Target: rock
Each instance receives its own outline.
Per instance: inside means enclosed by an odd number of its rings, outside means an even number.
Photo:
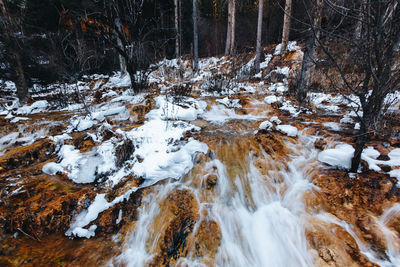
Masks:
[[[122,144],[116,147],[115,151],[116,161],[116,166],[118,167],[122,167],[122,166],[126,161],[130,159],[131,155],[134,153],[135,149],[135,148],[131,140],[129,139],[125,139]]]
[[[202,220],[196,232],[195,236],[195,240],[196,256],[201,257],[207,256],[211,258],[214,258],[217,252],[220,245],[222,236],[221,231],[218,224],[214,221],[210,220]]]
[[[314,146],[316,149],[323,150],[326,148],[327,142],[321,138],[317,139],[314,143]]]
[[[218,179],[217,175],[213,174],[209,175],[208,175],[206,179],[207,189],[211,189],[213,187],[217,184]]]

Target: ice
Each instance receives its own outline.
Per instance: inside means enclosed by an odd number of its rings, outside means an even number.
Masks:
[[[290,137],[296,137],[298,133],[298,131],[296,127],[289,125],[279,125],[275,128],[279,131],[285,134]]]

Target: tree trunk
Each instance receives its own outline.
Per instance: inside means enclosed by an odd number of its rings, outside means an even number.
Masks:
[[[359,12],[357,24],[356,23],[355,37],[356,39],[360,39],[362,36],[362,31],[363,21],[365,18],[364,14],[365,10],[365,7],[367,3],[367,0],[362,0],[362,3],[361,3]]]
[[[18,52],[13,50],[14,54],[13,56],[16,64],[15,69],[15,71],[17,75],[17,80],[16,84],[17,90],[17,95],[20,102],[21,103],[25,102],[27,100],[29,92],[28,93],[28,88],[23,68],[20,56]]]
[[[12,35],[16,32],[18,28],[15,23],[9,15],[4,1],[0,0],[0,9],[3,22],[0,26],[1,32],[3,36],[6,50],[12,57],[14,65],[14,71],[16,75],[16,79],[15,83],[17,88],[17,95],[20,102],[21,103],[25,102],[29,95],[28,87],[24,71],[20,54],[18,50],[19,45],[17,40]]]
[[[308,89],[310,86],[312,75],[315,71],[315,66],[314,62],[317,55],[316,50],[317,41],[320,37],[320,33],[321,17],[323,0],[316,0],[316,6],[314,14],[314,19],[312,23],[312,27],[310,29],[308,33],[305,51],[304,53],[300,75],[300,77],[297,89],[297,100],[301,103],[306,99]]]
[[[260,70],[260,66],[261,52],[262,31],[262,27],[263,11],[263,0],[259,0],[258,20],[257,33],[257,43],[256,47],[255,66],[254,64],[255,71],[257,74]]]
[[[285,7],[284,21],[283,28],[282,38],[281,53],[283,56],[286,52],[289,39],[290,30],[291,16],[292,4],[292,0],[286,0]]]
[[[310,29],[308,33],[308,35],[304,54],[302,64],[297,92],[297,98],[300,103],[302,103],[306,97],[307,93],[310,83],[312,71],[312,67],[314,63],[313,61],[313,57],[315,48],[315,34],[314,34],[312,29]]]
[[[125,58],[121,55],[119,53],[119,60],[120,66],[121,76],[125,75],[127,72],[127,67]],[[118,36],[118,46],[122,49],[120,50],[124,50],[122,42]]]
[[[352,159],[350,172],[356,173],[360,164],[361,160],[362,153],[366,143],[367,143],[369,139],[368,128],[369,128],[367,124],[362,123],[359,135],[357,138],[355,151]]]
[[[232,4],[233,0],[229,0],[228,9],[228,15],[227,32],[226,42],[225,51],[225,56],[227,56],[230,52],[231,48],[231,44],[232,36],[231,38],[232,32]]]
[[[313,24],[314,41],[314,46],[313,53],[312,57],[313,61],[317,58],[317,54],[318,50],[317,51],[318,40],[320,40],[320,36],[321,32],[320,28],[321,28],[322,13],[323,1],[325,0],[316,0],[316,7]],[[311,76],[314,72],[315,74],[315,64],[312,64],[311,67]],[[311,81],[310,79],[309,84]]]
[[[197,0],[193,0],[193,32],[194,36],[193,53],[193,69],[196,74],[198,70],[198,40],[197,21]]]
[[[180,49],[179,32],[179,15],[178,0],[174,0],[175,10],[175,15],[174,19],[175,25],[175,50],[176,58],[180,57]]]
[[[236,0],[232,0],[232,15],[231,20],[232,18],[231,29],[231,41],[230,54],[233,55],[235,54],[235,45],[236,21]]]

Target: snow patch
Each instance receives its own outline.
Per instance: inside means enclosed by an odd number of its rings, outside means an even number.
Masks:
[[[298,131],[296,127],[289,125],[279,125],[275,128],[282,133],[283,133],[290,137],[296,137],[298,133]]]

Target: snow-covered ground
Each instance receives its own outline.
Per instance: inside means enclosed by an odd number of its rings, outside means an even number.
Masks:
[[[152,66],[155,70],[150,74],[149,81],[154,90],[160,89],[161,94],[151,99],[156,104],[145,116],[146,121],[139,126],[129,129],[117,126],[119,122],[135,123],[131,115],[132,107],[145,104],[152,91],[135,95],[128,89],[130,81],[128,76],[116,72],[113,76],[95,75],[86,78],[95,82],[91,89],[88,83],[83,81],[78,83],[78,91],[83,94],[85,103],[68,103],[63,107],[42,99],[59,94],[61,90],[71,93],[76,91],[76,85],[50,85],[48,90],[35,94],[40,100],[21,106],[15,98],[0,107],[0,116],[19,127],[19,131],[0,135],[0,156],[16,143],[27,145],[47,136],[57,144],[56,151],[57,161],[48,163],[43,166],[43,173],[50,175],[65,174],[73,183],[101,183],[106,188],[112,188],[130,175],[146,180],[140,187],[150,186],[163,179],[180,179],[192,169],[196,155],[208,153],[208,146],[192,137],[185,138],[186,133],[202,131],[193,121],[202,120],[214,124],[223,124],[233,120],[260,121],[259,130],[276,131],[293,138],[299,135],[299,129],[290,124],[283,124],[278,117],[268,115],[268,105],[274,105],[294,119],[304,112],[311,113],[322,110],[333,115],[341,116],[340,123],[328,122],[321,124],[325,128],[336,131],[346,128],[357,128],[358,99],[351,95],[346,97],[322,93],[309,93],[310,102],[315,106],[317,110],[305,110],[296,106],[293,101],[287,98],[288,84],[287,80],[293,71],[288,67],[275,67],[266,77],[262,77],[262,72],[248,78],[266,78],[274,73],[282,75],[283,81],[267,84],[234,78],[218,93],[204,90],[205,81],[216,74],[224,75],[231,62],[225,57],[200,59],[198,74],[192,74],[189,61],[179,60],[164,60]],[[105,194],[100,192],[88,208],[76,215],[66,235],[90,238],[95,235],[96,225],[92,224],[101,212],[126,199],[139,188],[132,188],[109,203],[105,198]],[[24,123],[39,123],[33,115],[48,114],[56,111],[71,115],[66,121],[65,131],[59,135],[49,136],[45,126],[41,130],[31,133],[24,131]],[[354,149],[350,144],[339,144],[335,147],[327,149],[318,155],[319,161],[335,167],[349,170]],[[369,146],[362,156],[372,170],[381,172],[380,164],[400,168],[400,149],[390,151],[388,161],[376,160],[381,153]],[[243,106],[240,102],[240,93],[259,97],[259,103],[265,107],[264,111],[252,114],[240,112]],[[68,141],[72,139],[71,135],[78,132],[86,132],[88,137],[94,141],[95,145],[90,151],[82,152]],[[169,90],[178,83],[192,85],[192,90],[198,97],[183,97],[178,101],[168,94]],[[121,166],[117,166],[117,148],[128,142],[132,144],[130,153]],[[391,109],[395,111],[400,102],[399,92],[388,96],[387,102],[393,103]],[[262,70],[267,68],[272,58],[280,53],[279,45],[273,54],[264,55],[265,60],[261,65]],[[93,91],[102,90],[102,103],[94,103]],[[244,73],[253,65],[253,57],[238,71]],[[101,129],[107,129],[113,133],[112,137],[106,140],[101,134]],[[299,47],[294,43],[289,43],[289,50],[302,54]],[[394,169],[388,173],[400,180],[400,170]],[[15,92],[15,85],[7,81],[7,90]]]

